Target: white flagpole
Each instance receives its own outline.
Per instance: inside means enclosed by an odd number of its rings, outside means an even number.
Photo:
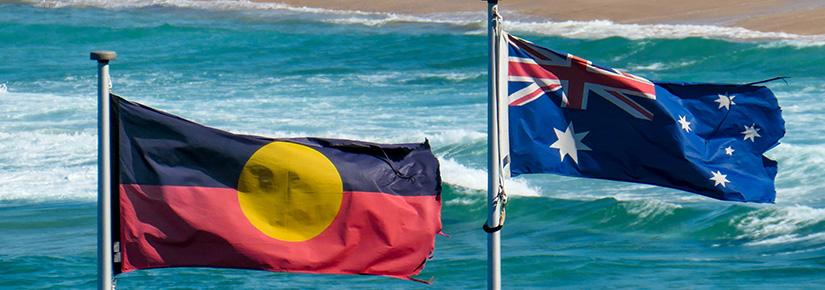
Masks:
[[[89,58],[98,62],[98,67],[98,215],[98,245],[98,289],[103,290],[113,289],[113,245],[112,241],[111,190],[112,186],[111,175],[111,143],[109,81],[109,61],[116,59],[116,53],[112,51],[92,51]]]
[[[500,167],[498,111],[499,102],[497,97],[498,75],[498,65],[497,50],[498,42],[497,27],[498,23],[496,15],[498,0],[487,0],[488,6],[488,41],[489,51],[488,74],[488,220],[488,227],[493,228],[499,226],[500,217],[499,202],[496,201],[500,186]],[[500,231],[488,232],[488,289],[495,290],[501,290],[501,262],[500,239]]]

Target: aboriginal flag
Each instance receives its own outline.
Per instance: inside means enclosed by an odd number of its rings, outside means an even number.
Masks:
[[[119,178],[113,210],[120,218],[115,221],[116,272],[128,272],[139,269],[174,267],[215,267],[255,269],[283,272],[378,275],[409,279],[420,272],[434,248],[434,236],[440,232],[441,185],[438,162],[427,143],[390,145],[344,140],[313,138],[276,139],[230,133],[200,125],[170,114],[112,95],[114,135],[119,165],[114,167],[113,178]]]

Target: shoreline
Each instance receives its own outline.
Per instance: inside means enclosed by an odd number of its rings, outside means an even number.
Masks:
[[[550,0],[543,1],[519,0],[501,0],[499,5],[503,14],[520,15],[533,19],[537,18],[556,21],[578,21],[607,20],[621,24],[681,24],[712,25],[726,27],[739,27],[762,32],[778,32],[802,35],[825,35],[825,1],[813,0],[752,0],[745,2],[737,0],[693,0],[687,3],[679,1],[665,0],[668,4],[652,3],[648,0],[588,0],[572,1]],[[380,0],[367,2],[355,0],[252,0],[252,2],[285,4],[296,7],[305,7],[340,10],[418,15],[440,13],[485,12],[486,4],[478,0],[427,0],[405,1]]]

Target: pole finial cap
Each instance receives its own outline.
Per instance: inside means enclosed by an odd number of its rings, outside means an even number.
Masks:
[[[117,55],[114,51],[92,51],[90,55],[90,60],[95,60],[100,62],[105,61],[107,62],[116,59]]]

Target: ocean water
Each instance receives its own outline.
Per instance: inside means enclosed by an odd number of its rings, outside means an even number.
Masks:
[[[432,286],[384,277],[292,274],[242,270],[189,268],[137,271],[117,277],[120,289],[248,289],[271,288],[306,289],[478,289],[486,286],[486,235],[479,229],[485,218],[486,152],[486,44],[481,2],[477,13],[416,16],[316,9],[232,1],[86,1],[0,2],[0,289],[94,288],[96,276],[96,66],[87,56],[94,49],[115,49],[120,57],[110,65],[114,91],[128,98],[212,126],[236,132],[277,137],[314,136],[358,139],[379,142],[418,142],[428,138],[440,160],[445,183],[443,213],[445,237],[438,237],[435,255],[418,278],[435,278]],[[542,45],[566,51],[656,80],[744,83],[785,75],[792,78],[768,84],[778,96],[787,124],[787,136],[768,156],[779,161],[776,204],[763,205],[722,202],[679,191],[643,185],[545,175],[513,179],[507,223],[502,233],[504,287],[510,289],[670,288],[813,289],[825,285],[825,130],[825,37],[760,32],[703,25],[623,25],[606,21],[562,22],[517,17],[504,11],[507,29]]]

